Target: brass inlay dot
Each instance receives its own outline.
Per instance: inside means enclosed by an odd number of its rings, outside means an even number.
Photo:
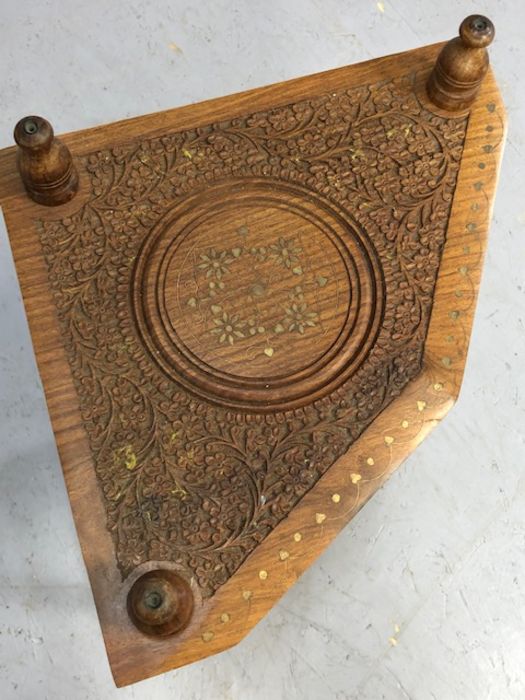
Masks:
[[[302,535],[300,532],[296,532],[293,536],[294,541],[298,543],[299,542],[302,540]]]
[[[341,498],[340,494],[336,493],[334,493],[331,498],[332,502],[336,504],[340,502]]]
[[[375,463],[374,459],[372,457],[368,457],[366,461],[366,462],[369,466],[373,466]]]
[[[384,442],[385,440],[386,445],[391,445],[394,441],[394,437],[388,435],[384,437]]]
[[[245,601],[248,601],[252,596],[253,595],[251,591],[247,590],[245,590],[242,592],[242,596]]]
[[[227,613],[222,613],[220,617],[220,619],[222,623],[226,623],[230,621],[230,615]]]
[[[265,580],[268,578],[268,572],[265,570],[260,570],[259,572],[259,576],[260,580],[264,581]]]
[[[214,636],[214,633],[211,631],[207,631],[202,634],[202,639],[204,642],[208,642],[212,640]]]
[[[316,513],[315,518],[317,524],[322,524],[325,520],[326,519],[326,515],[322,513]]]
[[[280,550],[279,555],[280,560],[283,561],[289,558],[289,552],[285,550]]]
[[[361,474],[357,473],[352,473],[350,478],[353,484],[357,484],[362,478]]]

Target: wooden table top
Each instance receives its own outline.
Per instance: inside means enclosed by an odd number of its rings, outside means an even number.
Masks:
[[[62,136],[79,177],[79,190],[69,202],[49,208],[28,199],[17,171],[15,148],[0,151],[0,195],[65,478],[115,681],[122,686],[226,649],[244,637],[453,405],[461,385],[505,130],[505,114],[490,70],[471,108],[453,112],[433,106],[424,89],[441,44],[220,99]]]

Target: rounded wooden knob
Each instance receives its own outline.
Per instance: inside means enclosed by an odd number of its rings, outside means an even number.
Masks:
[[[471,15],[464,19],[459,28],[459,34],[465,46],[471,48],[487,48],[492,42],[495,35],[495,29],[491,20],[484,16],[480,15]]]
[[[16,143],[22,148],[29,149],[30,151],[43,150],[49,150],[53,142],[54,134],[51,124],[43,118],[38,116],[29,116],[20,120],[15,127],[14,136]]]
[[[481,15],[470,15],[460,24],[459,36],[447,43],[439,55],[427,84],[427,91],[430,98],[438,107],[451,111],[456,111],[468,108],[475,99],[489,66],[489,59],[487,49],[494,37],[495,31],[493,23],[487,18]]]
[[[179,632],[187,626],[193,611],[193,595],[189,584],[180,576],[174,572],[166,570],[155,570],[143,574],[132,586],[128,595],[128,612],[132,621],[138,629],[147,634],[157,636],[167,636]]]
[[[75,194],[78,188],[78,175],[73,163],[69,149],[62,142],[55,138],[52,126],[47,120],[38,116],[26,116],[17,123],[14,132],[14,138],[19,148],[17,162],[19,172],[28,195],[36,202],[49,206],[62,204],[70,200]]]

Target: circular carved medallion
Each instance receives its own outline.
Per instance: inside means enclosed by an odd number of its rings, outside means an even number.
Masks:
[[[256,411],[288,408],[304,404],[334,389],[357,368],[373,344],[381,318],[383,293],[380,266],[368,237],[348,215],[306,189],[271,180],[248,179],[216,184],[181,201],[153,228],[140,253],[135,270],[133,296],[138,327],[146,346],[165,372],[195,392],[215,402]]]

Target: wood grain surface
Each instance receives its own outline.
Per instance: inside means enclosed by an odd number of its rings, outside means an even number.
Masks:
[[[51,210],[28,200],[15,166],[15,148],[0,152],[0,195],[66,482],[116,684],[124,685],[219,652],[241,640],[450,408],[460,390],[505,130],[504,110],[490,70],[470,111],[451,114],[430,105],[424,88],[442,44],[213,101],[64,136],[81,181],[73,201]],[[143,633],[129,617],[129,595],[160,570],[185,581],[193,593],[187,620],[170,636]]]

